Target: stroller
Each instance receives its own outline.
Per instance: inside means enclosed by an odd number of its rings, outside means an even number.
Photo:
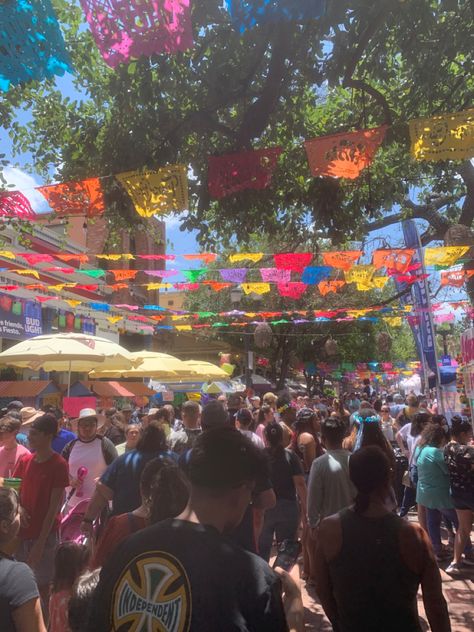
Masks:
[[[89,503],[91,499],[82,500],[63,515],[60,526],[59,531],[60,542],[71,541],[84,544],[86,543],[86,536],[81,531],[80,527]]]

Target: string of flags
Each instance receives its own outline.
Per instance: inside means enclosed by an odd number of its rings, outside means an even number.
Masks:
[[[312,175],[355,179],[371,162],[385,135],[386,125],[378,128],[338,134],[313,139],[305,142],[305,146]],[[129,196],[138,214],[143,217],[183,211],[189,208],[187,165],[170,165],[146,172],[134,171],[118,174],[115,177]],[[269,187],[283,148],[273,147],[217,156],[210,156],[208,160],[208,186],[211,199],[221,199],[247,189],[260,190]],[[416,125],[410,125],[412,137],[412,150],[416,159],[447,157],[454,160],[474,157],[474,109],[445,116],[444,125],[439,121],[440,117],[415,121]],[[45,198],[54,212],[59,215],[84,215],[90,218],[101,214],[106,210],[101,181],[114,176],[105,176],[40,187],[36,188]],[[18,191],[0,193],[0,216],[31,220],[35,218],[35,214],[26,196]],[[441,127],[444,131],[443,138],[436,135]]]
[[[270,253],[258,252],[246,252],[222,255],[218,253],[168,254],[93,253],[40,253],[16,252],[5,249],[0,251],[0,257],[12,260],[23,260],[32,265],[43,263],[52,263],[56,260],[66,263],[86,264],[95,260],[110,262],[129,261],[137,260],[144,261],[176,262],[180,259],[187,261],[198,261],[205,265],[210,265],[219,260],[226,260],[230,263],[258,263],[264,260],[273,259],[274,267],[250,268],[222,268],[218,270],[223,280],[235,282],[244,282],[248,270],[260,270],[262,282],[273,283],[288,283],[293,273],[306,275],[306,282],[314,283],[329,274],[332,269],[341,271],[345,274],[355,268],[364,276],[369,272],[385,269],[389,276],[417,271],[420,265],[411,263],[416,250],[408,248],[386,248],[373,250],[371,266],[357,265],[357,261],[365,255],[362,250],[307,252]],[[427,247],[423,249],[425,266],[439,269],[447,268],[468,260],[470,246],[466,245]],[[189,273],[188,281],[198,281],[209,272],[215,274],[216,270],[205,267],[187,271],[181,271],[176,269],[160,270],[144,270],[147,274],[164,278],[181,273]],[[78,272],[77,268],[56,266],[42,269],[47,272],[59,271],[66,273]],[[323,266],[310,265],[319,256],[322,260]],[[122,270],[100,270],[119,274]],[[134,274],[142,270],[126,271]],[[92,272],[81,269],[81,273]],[[233,277],[230,271],[236,272]]]

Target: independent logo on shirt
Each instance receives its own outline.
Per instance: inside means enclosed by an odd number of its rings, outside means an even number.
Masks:
[[[143,630],[151,632],[186,632],[190,629],[191,613],[191,593],[189,580],[183,567],[177,559],[165,552],[159,551],[152,551],[141,554],[128,563],[114,587],[112,601],[112,613],[113,629],[119,632],[137,632]]]

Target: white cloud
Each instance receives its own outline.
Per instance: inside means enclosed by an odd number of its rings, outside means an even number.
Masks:
[[[8,184],[13,186],[27,197],[34,211],[38,213],[48,212],[49,208],[48,204],[40,192],[36,191],[35,188],[41,184],[31,175],[16,167],[7,166],[3,171],[3,175]]]
[[[182,212],[182,213],[160,218],[165,222],[167,230],[172,230],[179,229],[182,223],[187,217],[189,212],[187,211]]]

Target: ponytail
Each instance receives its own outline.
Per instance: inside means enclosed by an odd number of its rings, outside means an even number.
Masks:
[[[179,467],[172,463],[166,463],[165,462],[151,482],[149,499],[150,507],[150,523],[153,524],[179,515],[184,509],[187,503],[189,495],[189,489],[183,474]]]

